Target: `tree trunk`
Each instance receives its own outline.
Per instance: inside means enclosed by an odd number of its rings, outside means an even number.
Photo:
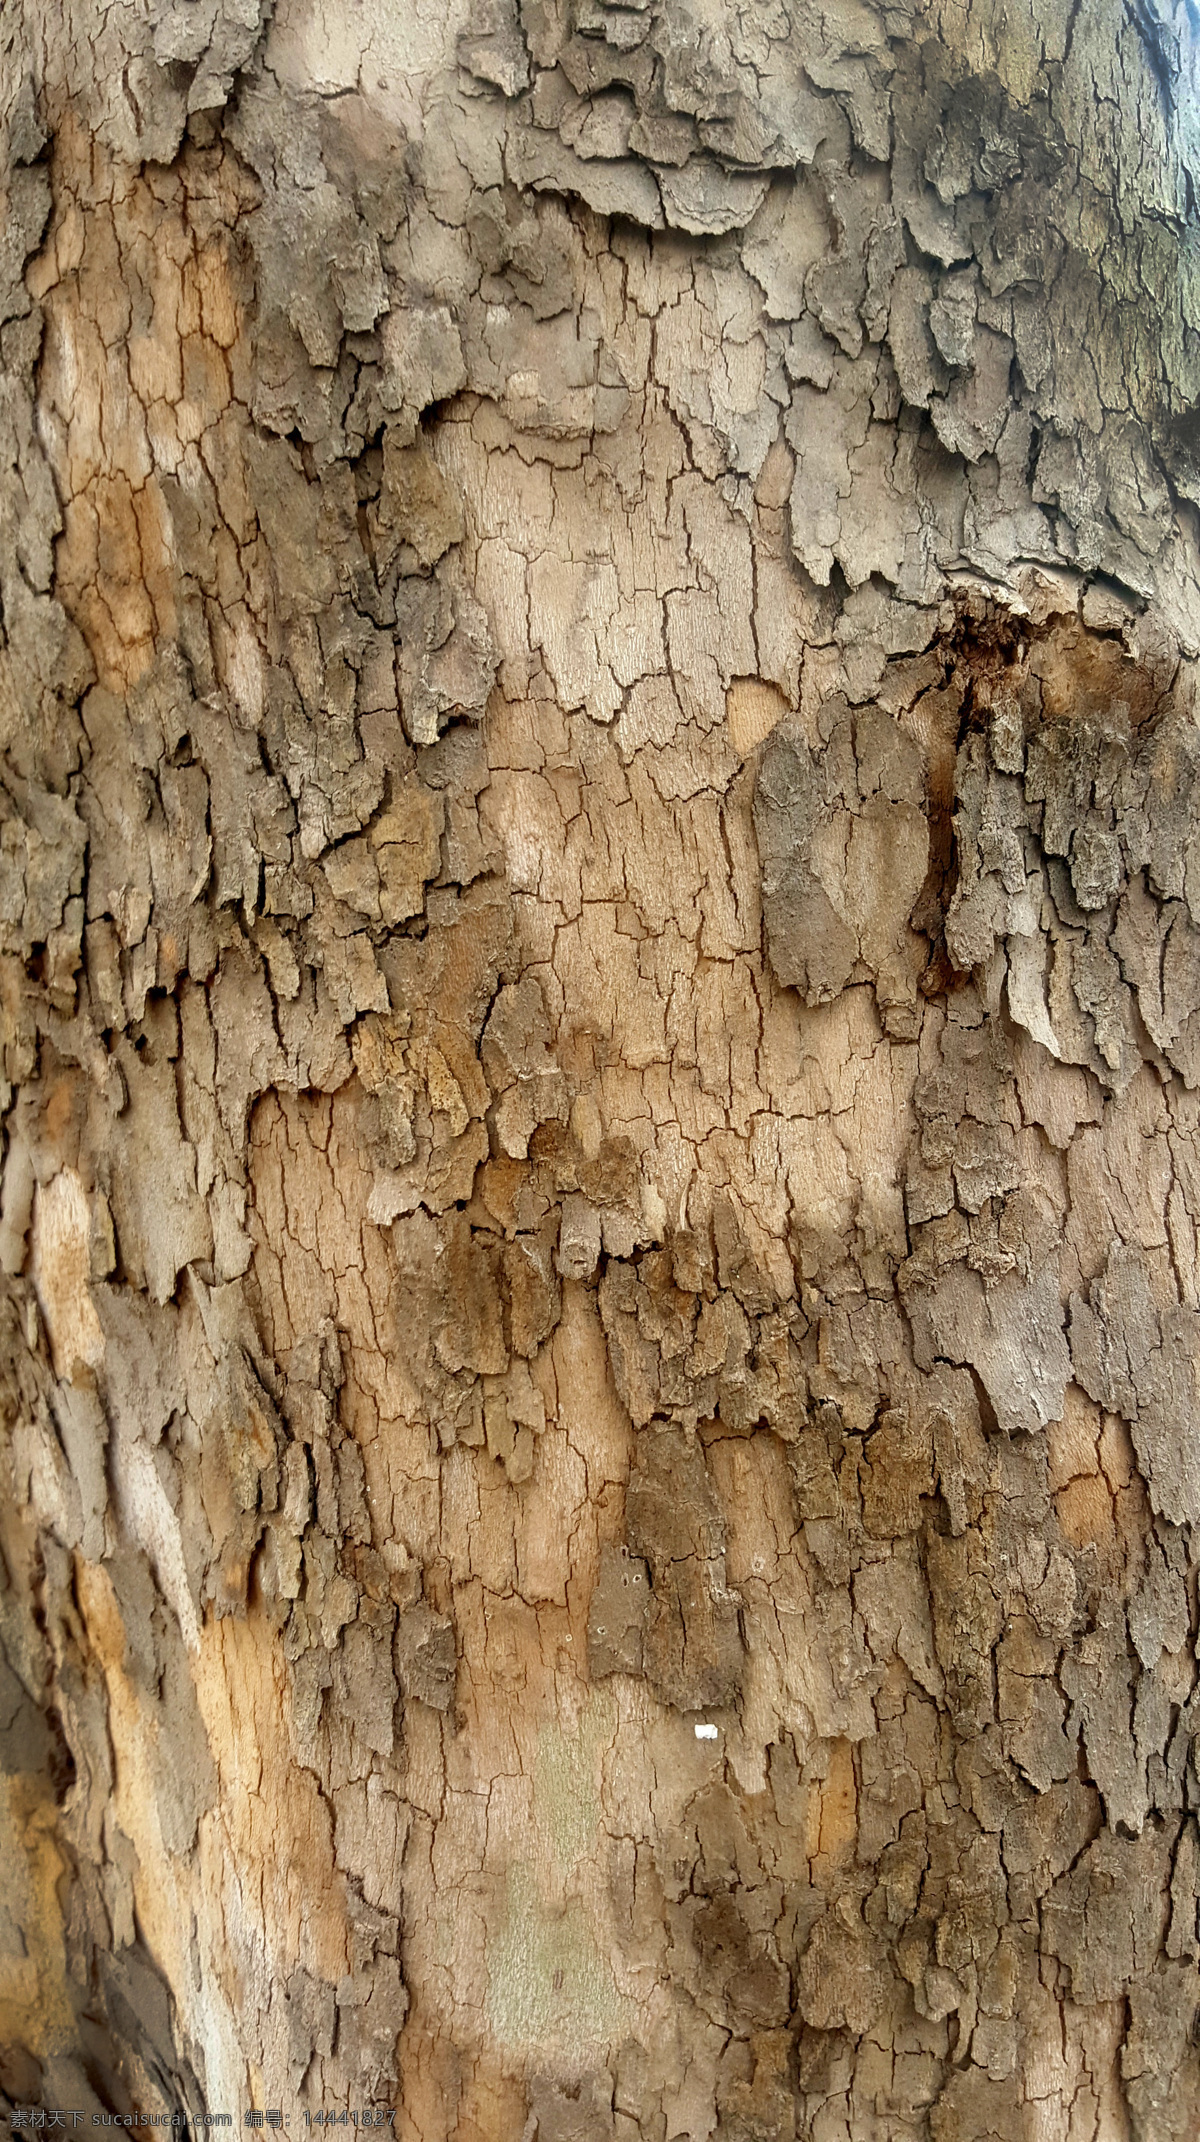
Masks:
[[[837,0],[827,9],[680,0],[9,0],[0,29],[0,1036],[3,1042],[0,2079],[12,2107],[386,2123],[408,2142],[1192,2142],[1199,2131],[1196,1524],[1200,1523],[1200,649],[1196,30],[1193,0]]]

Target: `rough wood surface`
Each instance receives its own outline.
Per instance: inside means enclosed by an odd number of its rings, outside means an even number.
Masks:
[[[1189,2142],[1199,2133],[1197,1527],[1200,1523],[1200,756],[1198,43],[1191,0],[343,0],[10,0],[0,19],[0,1866],[0,2105],[155,2111],[392,2107],[407,2142]]]

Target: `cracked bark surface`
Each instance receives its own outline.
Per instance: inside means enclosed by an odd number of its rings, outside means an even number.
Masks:
[[[1199,2130],[1197,1533],[1200,1517],[1200,884],[1197,23],[1185,0],[830,0],[404,0],[45,0],[0,22],[0,1325],[0,2108],[394,2110],[405,2142],[1184,2142]]]

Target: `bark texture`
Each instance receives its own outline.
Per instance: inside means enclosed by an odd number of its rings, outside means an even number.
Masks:
[[[1200,647],[1196,20],[1189,0],[110,0],[10,0],[0,20],[0,1027],[4,1137],[0,1248],[0,2080],[12,2103],[173,2110],[390,2106],[409,2142],[1187,2142],[1198,2134],[1196,1526],[1200,1526]]]

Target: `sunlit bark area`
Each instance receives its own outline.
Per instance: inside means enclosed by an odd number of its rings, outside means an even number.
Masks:
[[[1194,2142],[1199,2131],[1197,1529],[1200,1524],[1200,576],[1200,97],[1191,0],[51,0],[7,0],[0,46],[0,2112],[334,2116],[428,2142]]]

